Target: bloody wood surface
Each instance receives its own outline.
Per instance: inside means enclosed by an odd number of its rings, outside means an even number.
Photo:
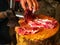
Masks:
[[[50,38],[51,36],[54,36],[58,31],[59,30],[59,22],[57,25],[54,29],[45,29],[35,34],[28,34],[28,35],[23,35],[23,37],[25,37],[25,39],[31,39],[31,40],[37,39],[37,40],[41,40],[42,41],[43,40],[44,41],[44,39],[47,39]],[[21,42],[19,42],[19,40],[23,42],[22,44],[24,44],[24,42],[22,40],[25,40],[18,34],[18,29],[17,28],[15,30],[16,31],[17,45],[19,45],[19,43],[20,43],[20,45],[21,45]],[[43,18],[43,19],[50,19],[50,20],[53,20],[54,18],[52,18],[48,16],[45,16],[45,15],[38,15],[39,18]],[[19,23],[22,23],[24,20],[20,20],[20,22]],[[37,43],[39,45],[40,44],[40,41],[39,41],[39,43]],[[28,45],[28,44],[25,44],[25,45]],[[25,43],[27,43],[26,41]],[[33,45],[35,45],[35,43]],[[21,25],[21,26],[23,26]],[[19,39],[19,38],[21,38]],[[21,21],[22,21],[22,22]],[[25,25],[26,26],[26,25]],[[21,39],[21,40],[20,39]],[[32,44],[31,45],[32,45]]]

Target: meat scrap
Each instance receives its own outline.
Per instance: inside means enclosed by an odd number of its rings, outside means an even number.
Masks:
[[[18,31],[19,34],[22,35],[30,34],[34,34],[39,31],[40,31],[40,28],[43,28],[52,29],[56,26],[57,22],[56,20],[43,19],[36,19],[36,16],[33,16],[36,14],[31,13],[33,12],[27,9],[24,14],[25,23],[26,21],[27,23],[26,24],[30,26],[30,28],[26,27],[20,27]],[[23,24],[23,26],[24,26],[24,25]]]
[[[20,35],[25,35],[30,34],[34,34],[39,31],[38,28],[33,28],[29,29],[25,28],[19,28],[18,33]]]
[[[41,27],[45,28],[52,29],[56,26],[57,22],[56,20],[52,20],[44,19],[36,19],[33,21],[29,21],[28,25],[30,25],[32,27],[36,27],[41,28]]]
[[[34,21],[30,21],[29,20],[28,25],[30,25],[30,28],[24,27],[20,27],[18,32],[21,36],[21,34],[24,35],[30,34],[34,34],[39,31],[41,31],[38,29],[43,27],[44,28],[52,29],[56,26],[57,22],[56,20],[52,20],[44,19],[35,19]]]

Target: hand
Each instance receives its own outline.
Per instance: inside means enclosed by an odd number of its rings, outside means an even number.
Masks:
[[[25,11],[28,7],[30,11],[31,10],[32,11],[33,9],[34,13],[37,9],[38,11],[38,4],[37,0],[20,0],[20,2],[22,6],[22,7]],[[26,5],[27,3],[27,7]]]

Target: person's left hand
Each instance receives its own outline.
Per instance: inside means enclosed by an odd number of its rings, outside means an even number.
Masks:
[[[34,10],[34,11],[38,10],[38,4],[37,0],[20,0],[21,5],[24,10],[26,10],[28,6],[29,10]],[[27,3],[27,7],[26,5]]]

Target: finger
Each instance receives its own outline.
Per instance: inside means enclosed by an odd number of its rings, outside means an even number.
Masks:
[[[32,0],[33,4],[33,11],[36,11],[38,8],[38,2],[36,0]]]
[[[26,10],[26,4],[25,6],[26,2],[25,0],[20,0],[21,5],[24,10]]]
[[[32,2],[31,0],[27,0],[28,7],[31,11],[32,9],[32,5],[33,7]]]
[[[39,9],[39,5],[37,1],[38,0],[35,0],[37,7],[36,6],[37,10]]]

